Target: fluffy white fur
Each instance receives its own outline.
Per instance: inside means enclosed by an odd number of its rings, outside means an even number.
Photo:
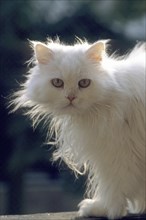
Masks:
[[[87,191],[88,199],[83,200],[79,205],[79,216],[107,216],[112,219],[126,215],[129,213],[142,213],[146,212],[146,164],[145,105],[145,98],[146,94],[145,83],[145,44],[137,45],[130,53],[123,57],[116,58],[112,56],[110,58],[106,53],[106,42],[102,41],[97,42],[91,45],[86,42],[78,42],[72,46],[63,45],[59,41],[55,42],[49,40],[47,45],[39,42],[33,42],[32,45],[34,52],[33,62],[34,66],[30,70],[26,80],[20,91],[15,93],[15,99],[12,101],[15,105],[14,111],[20,107],[26,107],[27,113],[33,120],[35,126],[43,119],[50,127],[48,135],[55,132],[57,149],[54,154],[54,160],[62,158],[70,168],[79,173],[88,172]],[[50,83],[53,78],[58,78],[64,81],[64,86],[60,88],[55,87]],[[91,79],[91,84],[86,88],[79,88],[78,82],[83,79]],[[68,96],[72,96],[76,98],[70,103]]]

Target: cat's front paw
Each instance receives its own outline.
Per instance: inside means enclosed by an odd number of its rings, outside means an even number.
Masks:
[[[106,216],[106,211],[101,205],[99,201],[91,199],[86,199],[82,201],[78,206],[79,206],[79,210],[78,213],[79,217],[97,216],[101,217],[102,216]]]

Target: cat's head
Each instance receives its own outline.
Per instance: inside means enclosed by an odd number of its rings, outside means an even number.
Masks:
[[[48,45],[38,42],[33,42],[34,56],[36,61],[36,65],[31,69],[30,74],[27,81],[25,85],[25,91],[27,99],[33,102],[34,104],[43,106],[49,112],[55,114],[71,114],[82,113],[91,109],[96,105],[103,95],[103,86],[100,84],[105,84],[103,79],[105,74],[101,64],[105,50],[105,42],[99,41],[91,45],[84,43],[80,44],[78,43],[73,46],[69,46],[63,45],[59,43],[48,43]]]

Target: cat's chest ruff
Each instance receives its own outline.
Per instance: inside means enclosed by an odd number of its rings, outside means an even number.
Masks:
[[[86,117],[81,115],[80,116],[73,118],[72,119],[68,125],[66,124],[65,132],[63,133],[67,136],[70,136],[70,134],[72,134],[70,140],[74,139],[74,141],[72,141],[77,143],[75,144],[78,144],[80,139],[80,144],[81,142],[84,146],[87,145],[105,145],[109,145],[111,141],[112,142],[115,143],[119,141],[119,143],[121,138],[122,138],[120,134],[121,132],[122,127],[120,122],[113,119],[103,118],[99,116],[91,117],[90,117],[87,115]],[[71,108],[75,108],[73,107],[71,106]]]

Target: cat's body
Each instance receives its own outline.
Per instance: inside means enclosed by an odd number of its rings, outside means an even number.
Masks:
[[[83,169],[88,172],[88,181],[87,194],[92,198],[83,200],[80,204],[79,216],[107,216],[110,218],[122,217],[128,213],[142,213],[146,211],[146,149],[145,126],[145,98],[146,94],[145,87],[145,44],[136,46],[130,54],[122,58],[118,58],[108,57],[105,52],[105,43],[101,41],[91,45],[85,43],[77,44],[73,46],[66,46],[59,43],[49,42],[47,46],[38,42],[34,42],[34,47],[36,62],[21,90],[17,92],[14,102],[16,106],[15,110],[20,107],[29,107],[28,113],[36,124],[44,118],[48,123],[52,117],[51,129],[56,132],[56,143],[58,148],[54,155],[54,159],[62,158],[66,162],[69,167],[78,172]]]

